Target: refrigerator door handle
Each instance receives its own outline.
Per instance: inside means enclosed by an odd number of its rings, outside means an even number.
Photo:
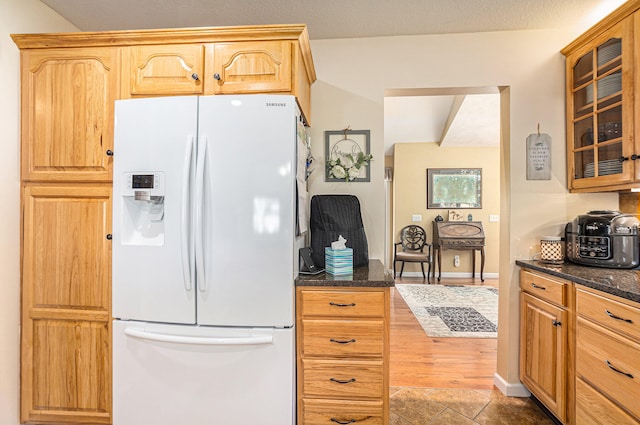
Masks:
[[[190,235],[189,231],[190,215],[191,208],[189,208],[190,196],[190,182],[193,157],[193,153],[194,137],[189,137],[186,148],[185,155],[183,161],[182,199],[181,218],[181,244],[182,262],[184,286],[187,291],[191,291],[193,287],[192,283],[194,278],[194,268],[191,263],[190,248]]]
[[[273,335],[266,335],[243,337],[201,337],[172,335],[149,332],[140,329],[128,328],[124,330],[125,335],[136,338],[154,341],[182,344],[203,345],[219,345],[223,346],[244,345],[260,345],[273,343]]]
[[[205,162],[207,147],[207,138],[204,137],[199,140],[196,169],[196,196],[195,229],[195,249],[198,287],[201,292],[205,292],[207,290],[204,266],[203,216],[204,202],[204,196]]]

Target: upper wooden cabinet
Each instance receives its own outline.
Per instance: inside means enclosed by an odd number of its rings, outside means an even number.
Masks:
[[[311,55],[306,27],[302,25],[283,26],[240,27],[184,30],[146,31],[119,33],[114,34],[114,39],[124,45],[122,52],[122,89],[121,98],[178,95],[210,95],[259,93],[292,94],[296,97],[305,120],[310,124],[310,87],[316,78]]]
[[[144,97],[162,95],[204,95],[204,71],[205,45],[199,44],[169,44],[171,45],[133,46],[124,49],[123,58],[123,73],[128,76],[126,90],[123,97]]]
[[[259,93],[278,92],[283,93],[290,92],[294,83],[291,72],[293,59],[291,55],[291,42],[271,41],[273,42],[256,42],[220,43],[215,45],[214,64],[214,78],[217,83],[214,87],[214,93],[218,94],[233,93]]]
[[[640,48],[633,35],[640,27],[640,1],[633,0],[618,9],[562,51],[566,55],[567,155],[568,187],[573,192],[596,192],[622,190],[640,186],[640,147],[636,133],[639,129],[633,124],[639,112],[633,112],[639,99],[635,93],[640,82],[637,52]]]
[[[291,25],[276,25],[121,31],[41,34],[13,34],[12,38],[24,55],[70,49],[70,56],[82,56],[81,50],[96,51],[109,47],[114,49],[119,64],[107,64],[114,80],[104,93],[111,95],[111,101],[121,98],[179,95],[204,95],[250,93],[267,93],[290,94],[295,96],[306,121],[310,125],[310,88],[316,78],[306,25],[295,24]],[[23,76],[23,93],[28,92],[30,87],[28,80]],[[121,82],[121,87],[116,87],[115,82]],[[80,84],[80,78],[74,82]]]
[[[112,148],[113,106],[116,96],[119,56],[116,48],[105,47],[99,48],[22,50],[21,112],[22,116],[22,181],[60,180],[107,181],[111,179],[111,158],[106,152]]]

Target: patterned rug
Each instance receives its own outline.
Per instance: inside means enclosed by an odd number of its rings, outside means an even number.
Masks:
[[[428,336],[433,337],[491,338],[497,338],[497,331],[498,289],[490,286],[462,286],[430,284],[397,284],[395,288],[405,301]]]

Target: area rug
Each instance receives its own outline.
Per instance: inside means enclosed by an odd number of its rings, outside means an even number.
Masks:
[[[433,337],[490,338],[497,338],[497,328],[498,292],[497,288],[486,286],[422,284],[397,284],[395,288],[405,301],[428,336]]]

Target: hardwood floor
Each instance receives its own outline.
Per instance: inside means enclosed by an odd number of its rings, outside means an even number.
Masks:
[[[427,336],[400,295],[392,287],[391,296],[390,350],[390,386],[395,387],[459,388],[470,389],[493,389],[493,378],[496,368],[497,339],[453,338],[431,338]],[[489,285],[498,287],[498,279],[485,279],[485,283],[478,279],[447,279],[443,278],[439,284]],[[422,278],[405,278],[396,278],[396,285],[407,283],[424,283]]]

